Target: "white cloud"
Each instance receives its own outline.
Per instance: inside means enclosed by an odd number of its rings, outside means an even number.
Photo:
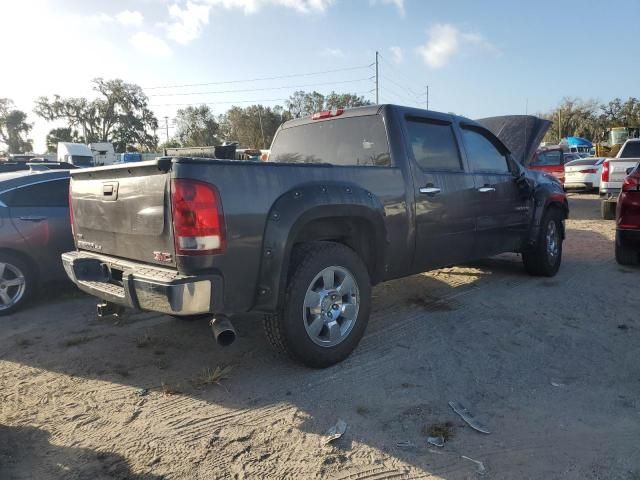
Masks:
[[[404,16],[405,14],[405,9],[404,0],[370,0],[370,5],[374,6],[375,5],[379,4],[386,5],[394,5],[398,10],[400,14],[400,15]]]
[[[392,56],[392,61],[397,64],[403,63],[404,59],[404,52],[402,48],[397,46],[393,46],[388,48]]]
[[[325,48],[321,51],[321,55],[327,57],[340,58],[344,58],[346,55],[343,50],[342,50],[338,48]]]
[[[166,28],[169,38],[183,45],[188,44],[200,36],[204,26],[208,24],[211,5],[206,5],[198,4],[188,1],[185,8],[181,8],[177,3],[169,6],[170,23],[162,25]]]
[[[171,56],[172,52],[170,48],[165,41],[158,37],[147,32],[138,32],[130,37],[131,44],[140,52],[146,55],[165,58]]]
[[[283,7],[292,9],[304,14],[323,12],[334,3],[334,0],[206,0],[208,4],[215,6],[220,6],[229,9],[243,9],[245,14],[252,14],[257,12],[263,8],[270,5]]]
[[[418,53],[422,58],[426,65],[432,68],[440,68],[449,63],[452,58],[460,52],[463,47],[470,46],[474,46],[499,55],[499,50],[483,36],[479,34],[470,32],[463,32],[457,27],[451,24],[436,24],[430,29],[427,42],[417,48]]]
[[[125,26],[141,26],[143,22],[144,18],[141,12],[137,11],[125,10],[115,15],[116,20],[121,24]]]

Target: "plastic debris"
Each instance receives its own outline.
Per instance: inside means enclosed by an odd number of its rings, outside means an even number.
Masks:
[[[150,391],[146,388],[142,388],[136,391],[136,393],[137,395],[143,397],[141,396],[146,396],[149,392]]]
[[[342,419],[338,419],[335,425],[328,429],[324,436],[323,443],[327,444],[339,438],[345,433],[347,426],[346,422]]]
[[[476,466],[476,472],[480,475],[485,475],[487,471],[483,463],[484,462],[479,461],[463,455],[461,458],[472,462],[477,465]]]
[[[444,447],[445,440],[443,436],[440,436],[434,437],[431,436],[427,438],[427,442],[430,444],[440,448]]]
[[[564,387],[565,385],[565,384],[557,380],[551,380],[550,383],[553,387]]]
[[[413,442],[409,441],[400,441],[402,442],[397,442],[396,445],[399,448],[415,448],[416,446]]]
[[[449,402],[449,406],[470,426],[477,431],[486,434],[490,434],[490,432],[486,426],[482,422],[478,421],[470,411],[465,407],[458,402]]]

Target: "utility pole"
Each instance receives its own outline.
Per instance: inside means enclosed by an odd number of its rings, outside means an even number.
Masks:
[[[165,121],[166,136],[166,140],[168,143],[169,137],[169,131],[168,122],[168,116],[166,116],[164,117]]]
[[[426,88],[426,109],[429,110],[429,85],[427,85]]]
[[[375,88],[376,100],[376,104],[379,104],[379,53],[380,52],[376,51],[375,62]]]

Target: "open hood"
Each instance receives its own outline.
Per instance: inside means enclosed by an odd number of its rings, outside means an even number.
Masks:
[[[487,117],[475,121],[486,128],[499,138],[512,154],[514,159],[522,165],[526,165],[528,161],[537,149],[550,126],[552,122],[530,115],[510,115],[506,116]]]

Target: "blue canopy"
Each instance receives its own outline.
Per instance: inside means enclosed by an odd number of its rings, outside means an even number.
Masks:
[[[592,142],[580,137],[570,136],[566,138],[566,143],[571,146],[582,146],[590,148],[594,147],[593,146]]]

